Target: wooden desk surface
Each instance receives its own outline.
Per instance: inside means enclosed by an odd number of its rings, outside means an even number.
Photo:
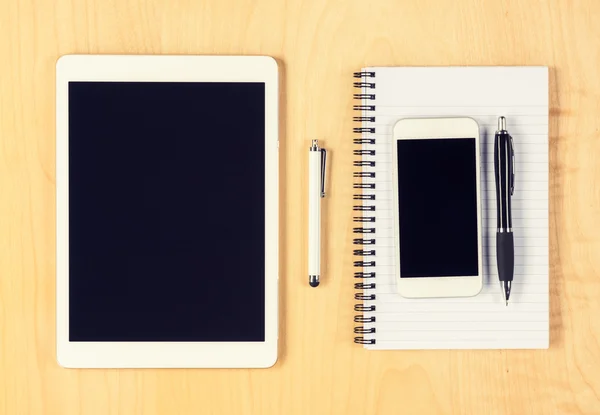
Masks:
[[[0,414],[9,414],[351,414],[600,414],[600,161],[600,2],[592,1],[373,0],[220,0],[204,1],[182,0],[0,0]],[[278,364],[270,370],[64,370],[55,361],[55,86],[55,60],[68,53],[195,54],[264,54],[276,57],[282,65],[281,120],[283,124],[281,155],[282,204],[281,255],[281,352]],[[352,343],[353,289],[351,246],[352,72],[364,65],[546,65],[550,67],[551,321],[551,348],[547,351],[445,351],[367,352]],[[318,290],[307,287],[306,149],[310,138],[323,139],[331,150],[331,195],[326,204],[326,277]]]

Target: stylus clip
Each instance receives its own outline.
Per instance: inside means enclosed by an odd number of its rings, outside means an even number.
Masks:
[[[326,165],[326,160],[327,152],[325,149],[321,148],[321,194],[321,198],[325,198],[325,185],[326,169],[325,171]]]

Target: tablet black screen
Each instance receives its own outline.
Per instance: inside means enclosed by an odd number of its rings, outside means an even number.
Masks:
[[[69,341],[265,341],[265,201],[265,83],[71,82],[69,88]]]

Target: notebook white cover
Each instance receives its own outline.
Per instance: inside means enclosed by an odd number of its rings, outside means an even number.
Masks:
[[[364,346],[369,349],[535,349],[549,347],[549,325],[548,130],[548,69],[544,67],[379,67],[362,69],[375,74],[360,81],[374,84],[362,89],[361,93],[374,95],[356,103],[376,107],[363,110],[362,117],[375,117],[374,122],[364,121],[362,127],[375,128],[375,132],[364,132],[361,138],[375,138],[375,144],[363,144],[363,150],[376,150],[374,156],[362,155],[362,161],[375,161],[375,167],[364,166],[362,172],[376,172],[375,178],[363,178],[361,183],[375,183],[375,189],[365,189],[362,194],[375,194],[375,201],[365,200],[362,205],[375,205],[376,211],[355,212],[359,216],[373,216],[375,223],[356,223],[364,228],[374,227],[375,233],[360,236],[376,241],[363,249],[375,250],[375,256],[365,257],[363,261],[375,261],[375,267],[364,267],[363,272],[375,272],[375,278],[365,279],[364,283],[375,283],[375,289],[366,290],[363,294],[375,294],[375,299],[364,301],[364,306],[374,306],[375,310],[363,313],[363,317],[375,317],[375,321],[357,324],[365,331],[374,328],[375,332],[358,335],[375,342]],[[481,136],[483,244],[484,287],[479,295],[469,298],[407,299],[396,293],[392,213],[392,128],[401,117],[470,116],[479,122]],[[498,280],[495,255],[496,215],[493,152],[493,141],[499,115],[507,118],[507,129],[514,139],[516,163],[515,191],[512,201],[513,226],[515,238],[515,271],[509,307],[505,306]]]

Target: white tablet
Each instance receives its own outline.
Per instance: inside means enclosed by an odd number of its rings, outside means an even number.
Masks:
[[[57,359],[62,366],[82,368],[169,367],[270,367],[277,359],[278,323],[278,71],[276,61],[267,57],[163,56],[72,56],[62,57],[57,64],[57,147],[56,151],[57,221]]]

